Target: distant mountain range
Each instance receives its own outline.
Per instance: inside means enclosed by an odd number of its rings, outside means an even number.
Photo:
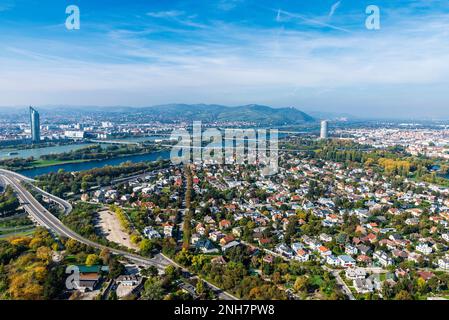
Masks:
[[[294,124],[314,121],[315,119],[309,115],[295,108],[276,108],[260,105],[247,105],[235,107],[229,107],[221,105],[215,105],[197,104],[193,105],[181,104],[169,104],[140,109],[142,113],[150,112],[156,115],[159,115],[161,119],[182,120],[215,121],[227,121],[252,122],[260,124],[274,124],[278,125],[285,124]]]
[[[181,121],[201,121],[206,122],[217,121],[230,122],[234,121],[239,122],[250,122],[263,125],[286,125],[306,123],[315,121],[315,118],[304,112],[292,107],[284,108],[276,108],[255,104],[231,107],[227,106],[212,104],[167,104],[148,107],[137,107],[115,106],[108,107],[88,106],[82,106],[36,107],[44,118],[45,114],[60,115],[86,115],[91,114],[116,115],[120,114],[128,119],[145,120],[156,120],[164,122]],[[15,109],[21,113],[26,113],[27,109]]]

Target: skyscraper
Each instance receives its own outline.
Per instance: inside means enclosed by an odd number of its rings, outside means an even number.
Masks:
[[[39,143],[40,141],[40,120],[39,113],[34,108],[30,106],[29,108],[30,112],[30,120],[31,130],[32,142],[35,143]]]
[[[326,120],[324,120],[322,121],[321,122],[320,139],[327,139],[328,137],[328,121]]]

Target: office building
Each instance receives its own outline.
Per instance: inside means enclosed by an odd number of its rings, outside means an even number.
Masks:
[[[322,121],[321,122],[320,139],[327,139],[328,137],[328,121],[326,120],[324,120]]]
[[[35,143],[39,143],[40,141],[40,120],[39,113],[34,108],[30,106],[29,111],[30,109],[30,118],[31,132],[32,142]]]

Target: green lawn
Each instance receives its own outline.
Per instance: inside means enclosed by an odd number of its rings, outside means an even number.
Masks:
[[[65,258],[65,262],[68,263],[70,263],[75,264],[77,261],[75,256],[73,255],[67,255]]]
[[[35,229],[34,225],[33,227],[29,228],[29,229],[13,231],[14,230],[8,231],[4,231],[0,230],[0,238],[6,238],[14,236],[29,236],[33,234]]]
[[[35,167],[43,167],[57,165],[68,164],[75,163],[79,163],[89,161],[80,159],[78,160],[37,160],[32,163],[32,166]]]

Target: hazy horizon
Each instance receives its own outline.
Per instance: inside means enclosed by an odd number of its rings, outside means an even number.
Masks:
[[[66,30],[65,25],[67,3],[54,0],[34,1],[4,0],[0,5],[0,106],[47,106],[51,105],[120,106],[142,107],[165,104],[174,101],[189,104],[206,103],[232,106],[258,104],[276,107],[294,107],[305,112],[321,112],[352,115],[363,118],[432,119],[449,119],[449,79],[449,2],[436,0],[358,1],[343,0],[299,1],[238,0],[149,2],[137,0],[124,2],[113,0],[103,4],[80,0],[81,30]],[[381,9],[381,30],[365,29],[366,7],[373,4]]]
[[[449,116],[434,117],[428,116],[419,116],[415,117],[406,115],[400,116],[386,116],[381,114],[377,116],[359,116],[359,115],[342,112],[326,111],[315,109],[300,108],[292,106],[282,106],[278,107],[272,106],[267,106],[274,108],[293,108],[315,117],[316,120],[332,118],[347,118],[350,120],[372,120],[419,121],[449,121]],[[75,110],[81,110],[90,108],[107,109],[111,109],[111,111],[116,111],[119,109],[136,109],[157,107],[167,105],[220,105],[225,107],[234,108],[245,106],[246,105],[225,105],[218,103],[213,103],[209,104],[203,103],[194,103],[190,104],[178,103],[163,103],[165,104],[155,105],[129,106],[123,105],[75,105],[47,105],[37,106],[33,105],[38,111],[43,112],[41,111],[47,112],[53,109],[67,109],[72,108]],[[27,113],[29,106],[0,106],[0,112],[11,114],[16,113]],[[250,105],[262,105],[260,104],[247,104]]]

